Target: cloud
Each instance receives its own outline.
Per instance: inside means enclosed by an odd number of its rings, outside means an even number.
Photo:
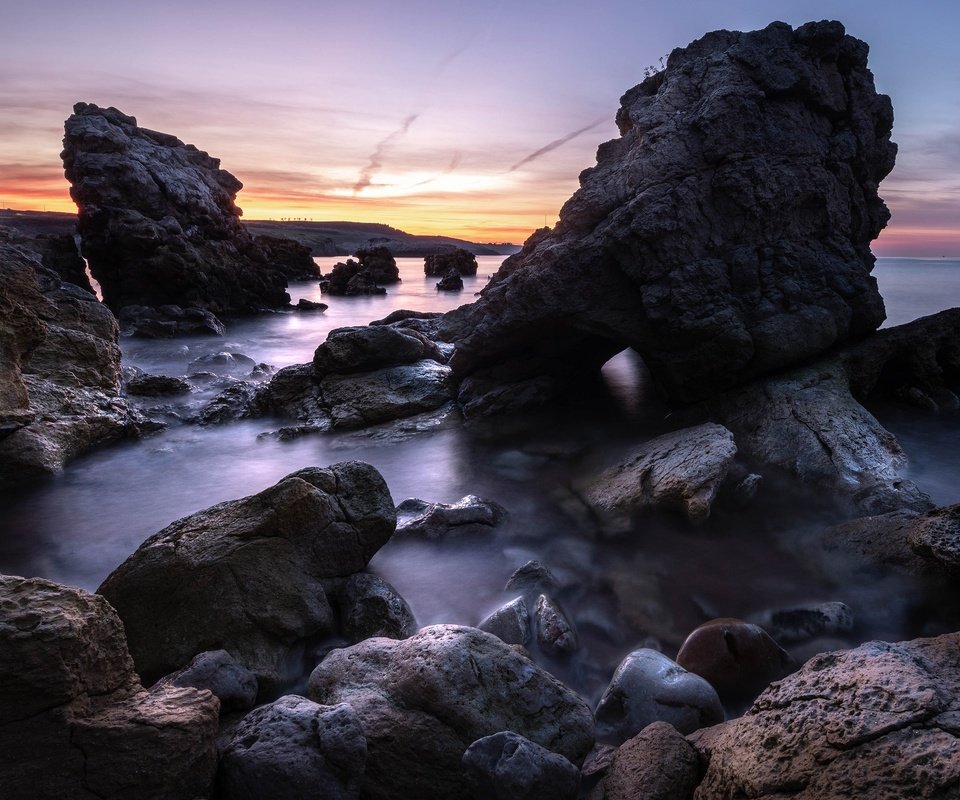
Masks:
[[[370,157],[367,166],[362,170],[359,178],[353,188],[354,194],[358,194],[371,183],[372,178],[382,167],[383,157],[389,147],[404,136],[419,116],[419,112],[406,117],[398,128],[382,139],[377,145]]]
[[[511,166],[506,172],[513,172],[525,165],[549,153],[581,135],[597,127],[608,119],[608,115],[604,115],[588,125],[567,134],[551,142],[526,156]]]
[[[436,181],[442,177],[450,174],[458,168],[462,159],[462,155],[460,151],[455,151],[450,163],[443,171],[436,175],[413,184],[413,188],[427,185]]]

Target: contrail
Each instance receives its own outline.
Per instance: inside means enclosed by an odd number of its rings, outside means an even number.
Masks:
[[[439,174],[413,184],[413,188],[428,184],[440,178],[451,173],[457,169],[462,159],[462,154],[458,151],[456,151],[453,156],[449,165]]]
[[[507,172],[512,172],[525,165],[556,149],[575,138],[597,127],[608,119],[607,115],[604,116],[589,124],[549,143],[541,148],[528,155],[510,167]]]
[[[394,143],[405,135],[415,120],[419,117],[419,113],[414,113],[405,118],[399,127],[380,141],[371,155],[368,164],[362,171],[352,191],[355,195],[371,184],[372,176],[381,169],[383,156],[387,149]]]

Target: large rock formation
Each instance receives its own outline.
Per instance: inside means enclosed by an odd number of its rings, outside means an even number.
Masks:
[[[4,800],[32,800],[36,798],[143,798],[167,800],[208,796],[216,767],[215,743],[219,704],[209,691],[161,685],[147,691],[141,686],[126,646],[123,626],[116,613],[102,597],[43,580],[0,576],[0,786]]]
[[[539,380],[534,398],[595,370],[614,353],[628,346],[641,353],[663,395],[686,403],[821,352],[839,342],[874,331],[885,315],[871,271],[874,260],[868,247],[889,218],[876,187],[893,166],[897,147],[889,141],[893,112],[888,98],[875,92],[864,43],[847,35],[839,22],[819,22],[794,29],[780,22],[750,33],[716,31],[671,54],[665,68],[625,94],[616,119],[622,136],[599,147],[597,166],[580,174],[581,187],[562,208],[557,226],[534,233],[520,253],[507,260],[477,302],[447,315],[442,334],[458,346],[451,365],[465,380],[460,397],[467,403],[506,384],[525,391]]]
[[[63,159],[67,179],[71,182],[71,196],[77,205],[82,248],[94,277],[100,283],[105,303],[116,311],[127,305],[200,307],[216,314],[240,314],[287,304],[285,268],[272,269],[271,258],[278,250],[275,242],[265,248],[256,242],[240,222],[241,211],[234,202],[242,183],[220,167],[220,161],[170,135],[139,127],[135,118],[109,108],[79,102],[65,124]]]
[[[138,433],[136,418],[120,395],[120,355],[117,325],[111,313],[90,292],[62,281],[59,275],[43,266],[32,242],[0,229],[0,371],[0,488],[7,488],[58,472],[69,459],[98,444]]]
[[[223,648],[256,674],[261,687],[273,688],[298,670],[288,659],[290,648],[309,638],[335,633],[337,622],[326,593],[325,580],[358,573],[393,533],[396,518],[390,493],[376,469],[359,462],[347,462],[324,468],[304,468],[256,495],[222,503],[180,520],[146,540],[99,588],[123,619],[136,668],[148,681],[180,667],[201,651]]]

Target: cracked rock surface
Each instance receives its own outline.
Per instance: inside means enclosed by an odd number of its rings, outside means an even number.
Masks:
[[[4,800],[34,800],[38,798],[144,798],[148,800],[177,800],[208,795],[216,766],[215,742],[219,703],[210,692],[162,685],[146,692],[138,679],[125,642],[123,626],[116,613],[102,597],[40,579],[0,576],[0,753],[0,786]]]
[[[425,797],[455,800],[469,796],[460,761],[471,742],[507,729],[579,765],[593,744],[593,717],[584,701],[541,668],[496,637],[474,628],[451,625],[434,625],[422,629],[408,640],[372,639],[330,653],[311,674],[307,695],[321,704],[347,703],[355,711],[367,740],[367,761],[362,796],[371,800],[405,797]]]
[[[324,579],[344,577],[361,570],[393,533],[396,518],[391,497],[383,479],[373,467],[360,462],[345,462],[325,468],[306,468],[293,473],[255,496],[228,501],[183,518],[148,539],[102,583],[99,591],[117,610],[126,628],[131,653],[141,675],[149,681],[185,665],[199,652],[223,648],[257,676],[261,688],[275,686],[286,677],[288,649],[302,639],[334,632],[336,618],[324,589]]]
[[[900,643],[869,642],[851,651],[821,654],[808,661],[799,671],[766,689],[742,718],[729,723],[706,746],[709,765],[695,796],[699,800],[790,797],[794,800],[822,800],[839,797],[868,797],[875,800],[956,796],[960,780],[960,634],[952,634]]]

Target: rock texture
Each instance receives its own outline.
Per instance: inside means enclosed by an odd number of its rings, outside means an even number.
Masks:
[[[699,800],[717,800],[737,797],[818,800],[840,797],[858,797],[885,800],[955,796],[960,785],[960,634],[900,643],[870,642],[845,653],[825,653],[811,659],[797,672],[767,689],[742,718],[728,724],[709,744],[709,766],[695,796]]]
[[[893,166],[897,147],[889,139],[893,117],[889,98],[877,94],[867,64],[867,44],[845,34],[839,22],[816,22],[794,29],[781,22],[753,32],[715,31],[670,55],[665,69],[624,94],[617,116],[620,138],[599,146],[597,165],[580,174],[581,187],[562,208],[557,227],[536,232],[518,254],[508,259],[476,303],[448,314],[442,335],[458,346],[452,364],[458,375],[491,380],[487,390],[541,378],[579,387],[570,377],[592,373],[613,353],[630,346],[640,354],[665,397],[685,403],[817,354],[840,342],[875,330],[885,314],[871,271],[874,260],[868,247],[890,217],[876,190]]]
[[[67,461],[94,446],[138,433],[138,418],[120,397],[120,358],[117,324],[109,310],[87,291],[63,281],[56,273],[42,266],[40,254],[33,250],[30,242],[0,230],[0,390],[0,488],[8,488],[59,472]]]
[[[494,636],[475,629],[449,625],[429,626],[406,640],[372,639],[329,654],[311,674],[307,694],[320,703],[348,703],[356,713],[367,740],[368,756],[362,796],[371,800],[404,797],[424,797],[458,800],[468,795],[460,762],[468,746],[479,739],[508,729],[579,765],[593,744],[593,715],[581,699],[536,665]]]
[[[472,798],[495,798],[499,800],[576,800],[580,782],[580,771],[565,758],[511,731],[504,731],[480,739],[470,745],[464,754],[462,762]]]
[[[168,304],[206,309],[216,314],[244,314],[267,307],[285,306],[289,301],[284,270],[270,268],[277,246],[261,247],[242,225],[235,199],[243,184],[220,166],[219,160],[171,135],[139,127],[135,118],[109,108],[79,102],[65,124],[63,163],[78,210],[82,250],[110,308],[116,311],[127,305],[160,306]]]
[[[184,665],[198,652],[223,648],[256,674],[262,689],[274,687],[288,676],[287,649],[304,639],[334,632],[335,616],[322,585],[324,579],[347,576],[363,569],[377,550],[390,538],[396,522],[390,493],[376,469],[360,462],[347,462],[324,468],[307,468],[294,473],[257,495],[222,503],[180,520],[149,538],[105,580],[98,591],[116,608],[125,625],[133,658],[141,675],[149,681]]]
[[[184,668],[161,679],[158,684],[180,687],[190,687],[209,690],[219,700],[221,713],[250,710],[255,704],[258,692],[258,682],[255,675],[236,661],[231,655],[224,650],[201,652]]]
[[[161,685],[147,693],[139,682],[125,642],[123,626],[116,613],[102,597],[42,580],[0,576],[0,786],[5,800],[30,800],[45,798],[178,800],[209,795],[216,765],[215,741],[219,703],[209,692]]]
[[[721,425],[708,423],[697,427],[672,432],[646,442],[634,451],[620,464],[604,472],[586,490],[586,498],[591,505],[605,513],[628,514],[650,508],[675,509],[685,514],[691,521],[700,522],[709,517],[712,504],[737,452],[733,434]]]
[[[259,707],[242,719],[222,754],[218,775],[218,786],[222,800],[301,800],[310,796],[328,800],[357,800],[367,754],[365,738],[355,715],[347,705],[321,706],[303,697],[287,695],[267,705]]]
[[[504,522],[507,516],[506,510],[496,502],[473,495],[468,495],[453,504],[433,503],[416,498],[408,498],[397,506],[397,535],[434,540],[465,535],[474,536],[491,532]]]

